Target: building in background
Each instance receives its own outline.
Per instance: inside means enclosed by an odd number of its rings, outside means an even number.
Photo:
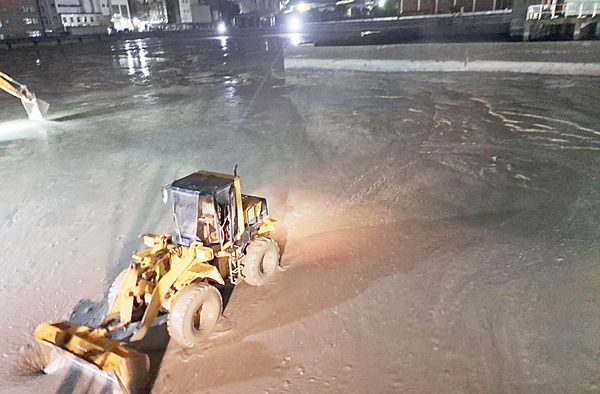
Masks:
[[[167,0],[166,5],[167,7],[168,23],[175,24],[210,24],[213,20],[213,16],[211,16],[211,10],[207,1],[203,0]]]
[[[138,30],[146,30],[152,25],[156,25],[163,24],[168,22],[166,5],[165,0],[130,0],[129,3],[130,13],[134,26]]]
[[[266,11],[272,13],[277,13],[280,9],[280,0],[239,0],[238,3],[240,6],[240,10],[242,14],[254,12],[259,11]]]
[[[304,20],[312,22],[319,22],[358,18],[387,17],[395,17],[438,14],[475,12],[482,11],[494,11],[511,9],[513,0],[281,0],[286,13],[295,13],[301,15]],[[256,0],[243,0],[247,2]]]
[[[128,0],[109,0],[111,13],[110,14],[110,20],[112,28],[118,31],[131,30],[134,28],[131,13],[129,6]]]
[[[277,14],[281,9],[280,0],[237,0],[240,7],[240,15],[235,17],[235,25],[241,28],[264,27],[273,26],[275,23],[275,18]]]
[[[18,37],[34,37],[42,35],[44,30],[37,5],[35,0],[12,0],[8,1],[0,1],[0,39],[4,39]]]
[[[60,35],[65,33],[74,35],[89,34],[104,34],[110,29],[122,30],[133,28],[132,20],[128,0],[0,0],[0,39],[35,37],[46,35]]]
[[[46,33],[55,34],[59,34],[63,32],[69,32],[73,34],[85,34],[104,33],[110,25],[110,12],[111,12],[109,0],[38,0],[40,13]]]

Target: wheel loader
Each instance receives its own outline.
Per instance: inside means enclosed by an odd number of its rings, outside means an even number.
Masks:
[[[75,326],[68,322],[44,323],[37,327],[34,334],[49,361],[44,371],[50,373],[73,362],[94,371],[115,382],[124,392],[138,392],[145,386],[149,365],[148,356],[132,349],[119,339],[128,338],[131,343],[142,340],[152,325],[166,322],[169,336],[182,346],[191,347],[202,343],[216,326],[222,313],[222,301],[220,293],[214,284],[223,284],[227,281],[234,285],[244,281],[250,285],[259,286],[265,283],[279,266],[279,247],[272,237],[277,222],[269,216],[266,198],[241,194],[240,179],[237,174],[231,175],[203,171],[199,171],[175,181],[162,190],[165,202],[171,201],[175,232],[170,235],[147,234],[142,237],[146,248],[133,254],[131,263],[116,279],[108,293],[108,311],[100,327]]]

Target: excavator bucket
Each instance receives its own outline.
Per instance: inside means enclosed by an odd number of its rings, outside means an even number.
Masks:
[[[50,374],[64,367],[73,367],[91,371],[94,375],[113,382],[115,387],[126,393],[136,393],[143,392],[147,383],[150,364],[148,356],[128,348],[121,342],[112,340],[88,327],[73,325],[67,322],[58,323],[43,323],[37,327],[34,334],[41,347],[47,362],[44,372]]]
[[[8,75],[0,71],[0,89],[20,99],[27,113],[30,120],[43,120],[49,108],[49,104],[42,100],[36,98],[35,94],[28,90],[27,86],[17,81]]]
[[[40,99],[38,99],[34,96],[30,97],[22,97],[21,101],[27,113],[30,120],[43,120],[48,111],[49,105],[48,103]]]

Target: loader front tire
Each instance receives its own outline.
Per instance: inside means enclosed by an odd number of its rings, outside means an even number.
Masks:
[[[196,282],[189,285],[178,294],[173,302],[169,316],[167,326],[169,334],[176,342],[186,347],[192,347],[199,344],[207,338],[215,328],[222,314],[222,298],[218,290],[213,286],[203,282],[198,283]]]
[[[253,286],[260,286],[267,282],[272,275],[276,270],[279,264],[280,255],[278,245],[273,239],[266,237],[257,237],[251,241],[247,248],[246,253],[242,261],[243,266],[242,271],[245,282]]]

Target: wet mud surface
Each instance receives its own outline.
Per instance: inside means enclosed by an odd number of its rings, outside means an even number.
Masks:
[[[238,40],[204,40],[191,37],[178,40],[159,38],[65,48],[61,51],[18,50],[0,58],[0,69],[23,81],[52,107],[48,121],[28,123],[18,100],[0,95],[0,251],[2,314],[0,325],[0,392],[102,392],[110,389],[71,372],[48,376],[38,373],[31,334],[40,321],[66,319],[93,323],[102,317],[105,293],[134,250],[142,247],[140,233],[171,231],[171,216],[161,201],[160,187],[199,168],[228,172],[238,163],[244,191],[268,197],[272,215],[280,221],[277,238],[283,251],[283,269],[264,287],[222,288],[229,301],[216,335],[200,349],[184,349],[168,341],[163,328],[156,328],[142,346],[152,357],[152,393],[232,392],[599,393],[600,319],[598,315],[600,191],[598,186],[600,138],[598,78],[488,73],[415,73],[393,74],[284,71],[281,57],[284,40],[277,38]]]

